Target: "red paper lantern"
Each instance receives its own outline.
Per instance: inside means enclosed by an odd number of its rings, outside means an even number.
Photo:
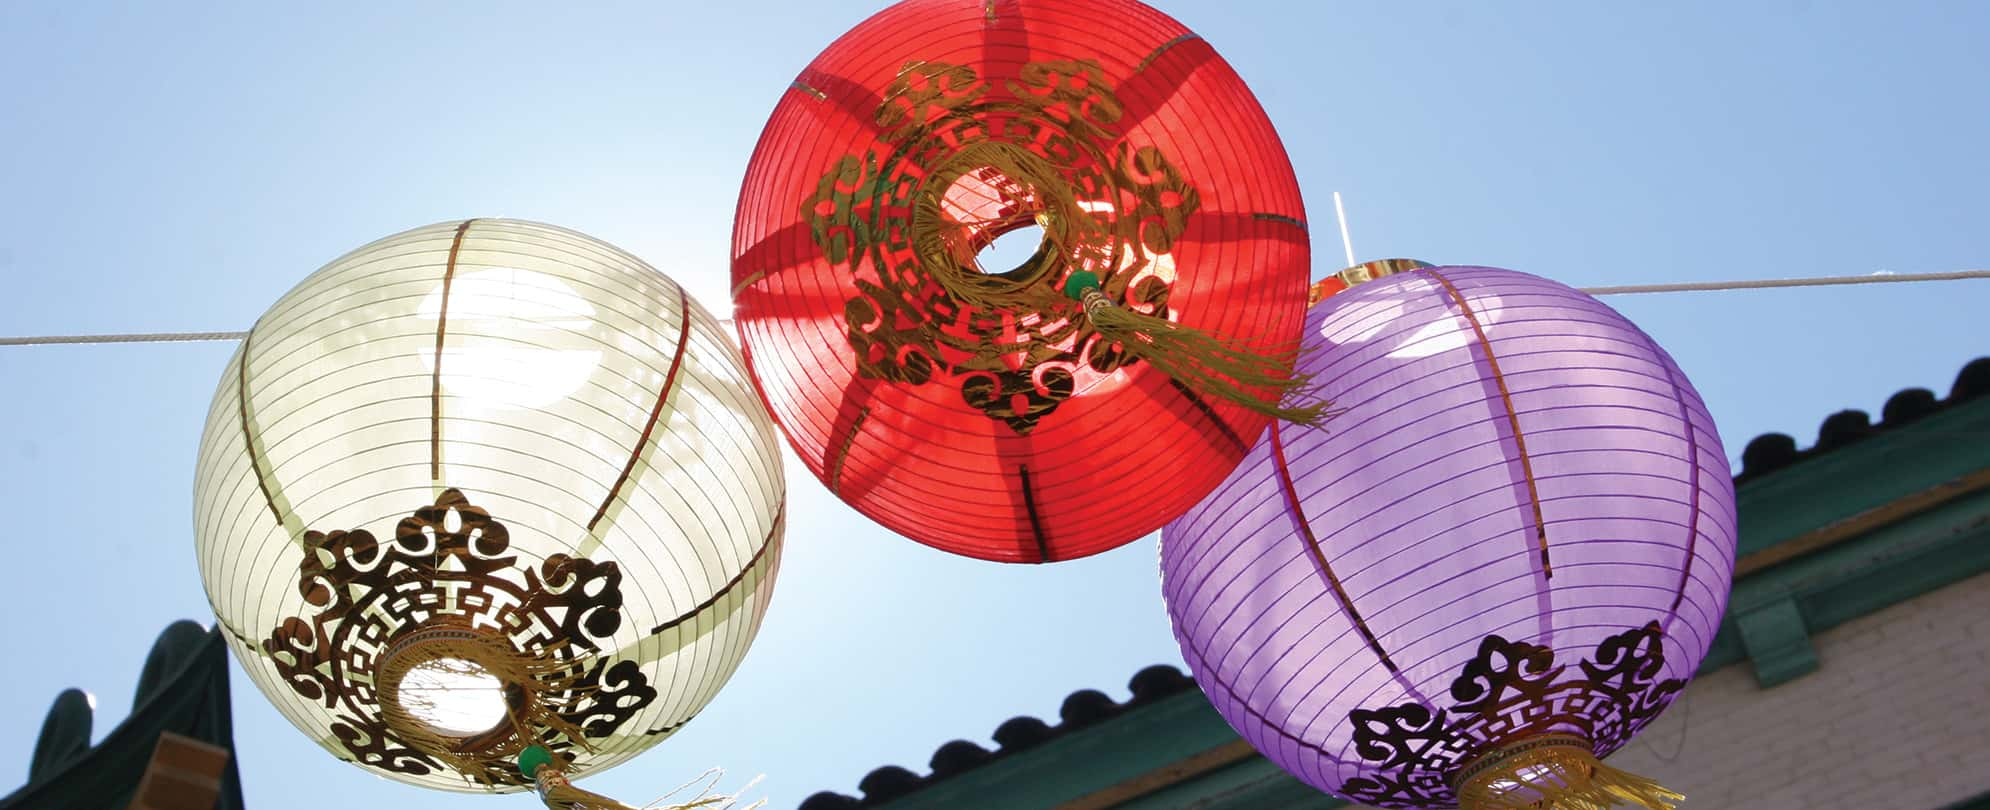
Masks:
[[[1164,373],[1147,351],[1101,334],[1095,305],[1141,316],[1274,356],[1296,349],[1309,271],[1309,245],[1298,186],[1273,127],[1242,81],[1205,41],[1160,12],[1130,0],[911,0],[886,9],[840,38],[802,72],[772,114],[746,174],[733,239],[736,318],[756,384],[803,462],[837,495],[871,518],[920,542],[967,556],[1010,562],[1045,562],[1096,554],[1153,531],[1207,494],[1242,457],[1268,421],[1261,408],[1183,373]],[[1037,255],[1014,270],[952,276],[994,238],[1034,225],[1047,234]],[[1104,299],[1082,307],[1060,295],[1095,280]],[[944,267],[931,246],[945,241],[959,267]]]

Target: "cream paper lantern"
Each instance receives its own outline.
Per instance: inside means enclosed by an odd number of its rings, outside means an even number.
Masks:
[[[785,496],[775,433],[721,324],[667,278],[628,253],[579,233],[530,222],[480,219],[431,225],[379,240],[332,262],[290,291],[259,320],[226,367],[210,412],[196,466],[195,513],[198,564],[213,607],[248,675],[293,723],[337,756],[394,779],[454,791],[510,791],[532,785],[516,763],[534,745],[569,777],[617,764],[671,735],[709,702],[744,657],[769,600],[779,556]]]

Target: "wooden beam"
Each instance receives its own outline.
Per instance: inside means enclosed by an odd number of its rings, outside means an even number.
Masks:
[[[1116,806],[1135,798],[1199,776],[1257,755],[1257,751],[1246,741],[1239,739],[1230,743],[1209,749],[1183,760],[1179,760],[1131,779],[1056,806],[1056,810],[1099,810]]]
[[[1737,487],[1739,517],[1737,554],[1744,558],[1785,547],[1801,539],[1812,545],[1835,524],[1858,520],[1869,512],[1883,515],[1890,506],[1990,469],[1990,397],[1946,406],[1912,423],[1889,427],[1848,445],[1813,455],[1775,473],[1746,481]],[[1769,561],[1803,555],[1792,550],[1782,550]]]
[[[162,732],[129,810],[213,810],[221,791],[221,780],[229,762],[230,752],[226,749],[170,732]]]
[[[1780,563],[1817,552],[1960,497],[1990,488],[1990,469],[1981,469],[1974,472],[1832,522],[1806,533],[1753,553],[1743,555],[1737,559],[1733,575],[1737,579]]]

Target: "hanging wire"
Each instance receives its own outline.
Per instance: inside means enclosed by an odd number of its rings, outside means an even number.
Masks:
[[[1990,270],[1965,270],[1950,272],[1922,273],[1880,273],[1871,275],[1752,280],[1609,286],[1579,288],[1581,292],[1595,296],[1682,292],[1701,292],[1810,287],[1990,279]],[[247,331],[230,332],[190,332],[0,337],[0,346],[238,341],[247,336]],[[733,321],[726,319],[719,322],[729,326]]]
[[[0,337],[0,346],[81,344],[142,343],[224,341],[238,341],[247,336],[248,332],[183,332],[179,333],[152,333],[11,337]]]
[[[1981,279],[1990,278],[1990,270],[1965,270],[1952,272],[1905,274],[1883,273],[1870,275],[1714,282],[1690,282],[1663,284],[1612,286],[1582,288],[1583,292],[1596,296],[1653,293],[1739,290],[1802,287],[1811,287]]]
[[[1680,729],[1677,743],[1670,755],[1662,753],[1652,741],[1650,733],[1642,734],[1638,738],[1652,755],[1668,765],[1676,763],[1684,751],[1690,727],[1690,708],[1693,691],[1682,692],[1676,704],[1678,709],[1677,713],[1680,717]]]

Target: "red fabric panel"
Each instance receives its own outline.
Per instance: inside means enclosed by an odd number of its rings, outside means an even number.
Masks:
[[[776,106],[746,173],[733,237],[735,316],[757,386],[803,462],[837,495],[884,526],[928,545],[973,557],[1012,562],[1063,560],[1102,552],[1156,530],[1205,496],[1240,459],[1267,420],[1216,398],[1188,393],[1145,363],[1098,361],[1113,352],[1085,326],[1049,358],[977,350],[989,332],[1009,337],[1075,315],[960,311],[904,247],[909,195],[939,153],[983,137],[1022,145],[1074,168],[1073,183],[1109,178],[1090,208],[1130,229],[1118,245],[1128,258],[1105,273],[1109,295],[1144,312],[1163,288],[1167,318],[1268,349],[1297,346],[1310,268],[1303,204],[1282,144],[1245,84],[1209,46],[1166,15],[1130,0],[911,0],[886,9],[837,40],[806,68]],[[880,113],[914,106],[891,86],[906,71],[917,89],[941,64],[957,71],[943,88],[972,101],[943,109],[948,95],[910,120]],[[1152,165],[1127,169],[1143,148],[1160,155],[1191,191],[1141,198],[1132,186],[1158,182]],[[948,195],[976,214],[1030,203],[963,194],[964,182]],[[1034,100],[1053,90],[1085,98],[1068,106]],[[1055,85],[1038,73],[1046,63],[1064,63]],[[1033,281],[1058,290],[1064,271]]]

